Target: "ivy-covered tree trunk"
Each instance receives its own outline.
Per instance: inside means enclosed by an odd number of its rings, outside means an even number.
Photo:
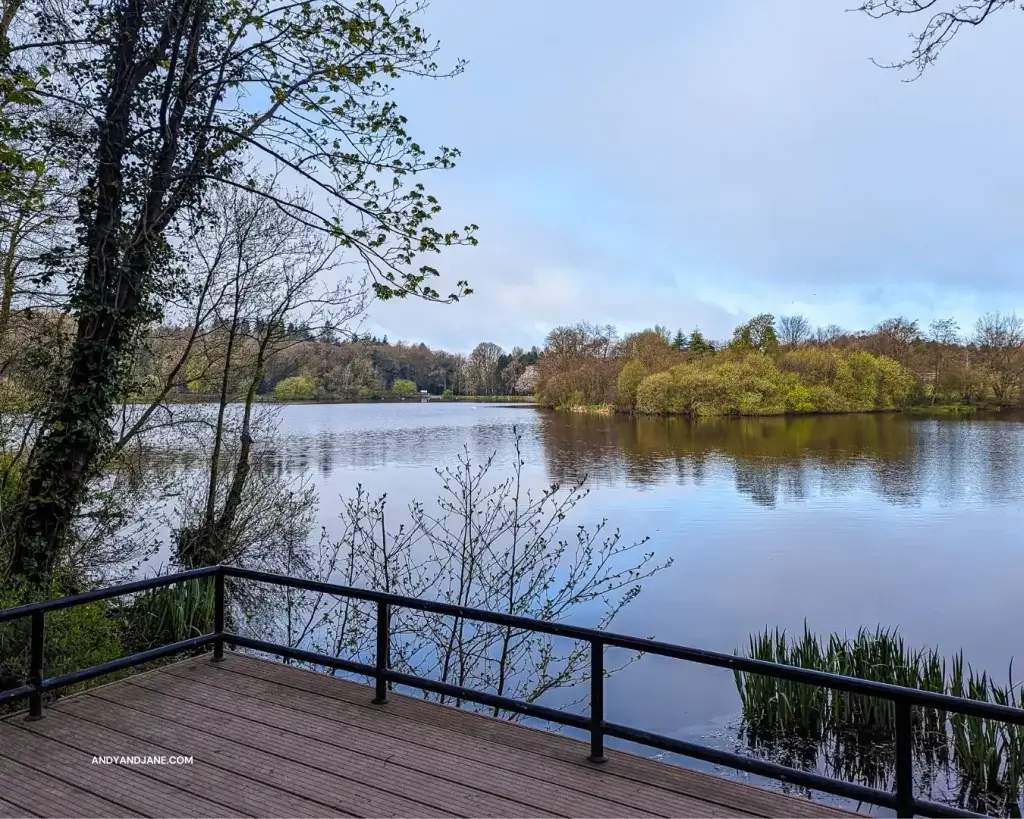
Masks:
[[[80,197],[80,221],[84,228],[86,267],[70,304],[77,319],[77,332],[68,364],[67,377],[29,457],[24,492],[15,519],[11,570],[37,586],[45,582],[56,564],[97,457],[110,436],[109,421],[114,408],[121,359],[136,331],[153,256],[173,211],[165,202],[187,91],[168,85],[164,93],[164,137],[153,157],[147,185],[139,186],[125,177],[134,94],[152,71],[176,32],[181,64],[182,87],[195,70],[197,33],[202,27],[202,10],[194,10],[189,21],[171,17],[161,34],[157,49],[140,42],[145,23],[145,3],[134,0],[120,10],[109,56],[110,76],[103,121],[99,127],[95,177]],[[146,191],[136,202],[138,215],[129,232],[123,229],[127,187]],[[185,46],[183,29],[193,36]]]
[[[67,307],[78,328],[49,412],[25,466],[25,492],[12,516],[12,570],[39,584],[58,563],[69,530],[108,440],[108,424],[119,395],[121,363],[133,349],[138,330],[166,300],[175,283],[168,264],[180,246],[165,235],[183,209],[204,223],[203,192],[206,185],[231,185],[273,202],[292,219],[320,231],[366,263],[378,298],[413,295],[434,301],[452,301],[471,292],[463,280],[445,300],[429,283],[438,270],[416,263],[421,255],[459,244],[475,244],[475,226],[441,232],[432,225],[441,205],[410,177],[424,172],[452,168],[459,152],[444,146],[432,157],[406,132],[406,120],[388,98],[390,81],[402,76],[439,77],[460,73],[462,63],[443,73],[434,60],[437,46],[413,20],[421,5],[401,0],[386,6],[373,0],[298,0],[294,4],[255,0],[240,5],[219,0],[74,0],[54,6],[41,0],[15,0],[0,15],[0,193],[7,189],[32,118],[27,113],[15,124],[6,104],[42,101],[54,115],[40,131],[79,189],[79,229],[69,250],[50,248],[46,263],[55,266],[44,278],[72,279]],[[250,172],[266,160],[288,169],[327,200],[325,208],[285,201],[277,190],[257,190]],[[8,79],[30,77],[33,100],[22,100],[29,85]],[[244,487],[245,467],[235,475]],[[381,174],[394,180],[382,187]]]
[[[79,319],[77,340],[74,345],[66,389],[57,403],[51,420],[37,441],[29,459],[24,494],[16,521],[12,570],[34,584],[41,584],[50,574],[61,551],[67,530],[81,499],[96,458],[109,436],[108,422],[113,410],[120,357],[132,332],[134,318],[138,311],[138,276],[119,275],[105,264],[100,253],[87,276],[92,285],[83,288],[83,296],[97,296],[95,307]],[[120,284],[109,297],[101,285],[109,280]]]

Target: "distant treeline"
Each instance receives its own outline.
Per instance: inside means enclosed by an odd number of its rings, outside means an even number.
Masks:
[[[692,416],[759,415],[892,410],[918,405],[1014,406],[1020,403],[1024,366],[1024,319],[992,312],[979,319],[970,337],[964,337],[953,319],[932,322],[925,331],[914,321],[902,317],[885,320],[870,331],[848,332],[834,326],[813,331],[805,317],[761,314],[736,328],[730,341],[713,344],[696,329],[688,335],[659,326],[620,338],[612,328],[583,323],[554,329],[548,336],[538,363],[536,391],[539,403],[552,407],[612,408],[625,412]]]
[[[851,332],[832,326],[813,331],[804,317],[760,315],[737,327],[730,341],[714,342],[698,330],[670,332],[664,325],[620,337],[614,327],[580,323],[551,330],[542,348],[504,350],[492,342],[481,342],[467,355],[369,335],[341,336],[328,326],[314,330],[300,322],[271,327],[243,322],[236,328],[153,326],[139,347],[125,389],[133,397],[146,400],[170,386],[165,398],[183,400],[221,394],[225,380],[243,382],[259,371],[258,395],[268,400],[366,400],[409,397],[424,391],[434,396],[534,396],[544,406],[692,416],[759,415],[888,410],[919,406],[1003,407],[1020,405],[1024,379],[1024,319],[994,312],[981,318],[967,337],[951,319],[932,322],[926,329],[904,317],[885,320],[869,331]],[[31,383],[33,368],[8,368],[1,383],[8,397],[19,388],[19,378]],[[60,316],[37,313],[29,320],[19,315],[11,328],[28,335],[31,325],[61,323]],[[228,382],[227,394],[241,394]]]
[[[315,333],[301,323],[283,328],[275,338],[278,350],[266,363],[258,390],[259,395],[283,401],[312,400],[367,400],[413,396],[425,391],[432,396],[486,396],[531,395],[534,388],[533,372],[541,351],[515,348],[507,352],[493,343],[481,343],[468,355],[430,348],[422,343],[390,342],[386,336],[360,335],[343,339],[327,329]],[[213,330],[205,335],[202,343],[190,354],[170,398],[218,394],[228,336]],[[141,396],[165,383],[166,375],[160,368],[161,360],[175,361],[186,344],[190,330],[162,326],[152,332],[152,338],[137,363],[135,382]],[[247,358],[239,353],[238,346],[255,345],[248,337],[265,338],[265,327],[243,328],[231,358],[244,370]],[[146,352],[163,349],[163,355]]]

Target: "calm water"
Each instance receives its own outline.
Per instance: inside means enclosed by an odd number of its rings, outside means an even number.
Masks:
[[[815,632],[854,631],[860,626],[898,626],[910,646],[938,645],[947,655],[962,647],[969,662],[1003,676],[1012,656],[1020,653],[1024,599],[1019,593],[1024,556],[1020,543],[1024,513],[1024,421],[1011,419],[921,420],[897,415],[735,420],[694,424],[680,420],[630,419],[557,414],[524,407],[424,404],[290,406],[284,409],[279,457],[283,469],[308,469],[316,480],[321,500],[321,522],[330,530],[337,527],[337,501],[361,483],[373,493],[387,492],[392,503],[434,499],[439,484],[433,470],[453,463],[465,446],[475,459],[497,453],[495,471],[505,475],[512,458],[513,426],[521,430],[530,484],[539,487],[588,475],[592,491],[568,524],[592,523],[604,517],[628,539],[647,537],[659,557],[674,557],[674,565],[646,583],[643,593],[616,621],[615,630],[728,652],[746,643],[748,634],[766,626],[801,630],[805,619]],[[647,657],[610,680],[606,698],[609,720],[731,749],[739,706],[731,674],[673,661]],[[590,626],[586,610],[575,621]]]

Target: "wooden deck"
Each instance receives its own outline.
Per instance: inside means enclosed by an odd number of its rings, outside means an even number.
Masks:
[[[587,763],[588,746],[570,738],[399,695],[383,706],[371,705],[372,690],[361,685],[267,661],[230,654],[221,665],[204,658],[180,662],[62,700],[33,723],[19,713],[0,722],[0,816],[127,816],[420,817],[631,816],[694,817],[754,816],[803,817],[848,815],[824,806],[613,750],[606,764]],[[96,756],[167,757],[178,754],[193,757],[192,764],[141,765],[95,764]]]

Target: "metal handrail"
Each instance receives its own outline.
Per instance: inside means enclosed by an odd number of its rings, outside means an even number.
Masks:
[[[212,644],[214,661],[222,660],[225,643],[375,678],[375,704],[387,704],[388,684],[400,684],[584,730],[590,732],[590,761],[605,762],[604,739],[608,736],[840,796],[897,810],[897,816],[976,816],[980,815],[913,796],[912,746],[912,707],[924,707],[1024,726],[1024,709],[966,699],[943,694],[581,627],[406,596],[228,566],[214,566],[149,579],[0,611],[0,624],[24,617],[32,617],[30,678],[25,685],[0,693],[0,704],[29,697],[29,720],[42,718],[42,694],[129,667]],[[895,793],[724,751],[607,721],[604,716],[605,648],[619,648],[885,699],[895,703]],[[394,607],[434,613],[588,642],[591,648],[590,705],[588,717],[397,671],[390,668],[390,617]],[[213,632],[56,677],[45,678],[43,664],[46,612],[211,576],[215,578]],[[377,604],[375,664],[370,665],[250,638],[224,630],[225,581],[228,577],[367,601]]]

